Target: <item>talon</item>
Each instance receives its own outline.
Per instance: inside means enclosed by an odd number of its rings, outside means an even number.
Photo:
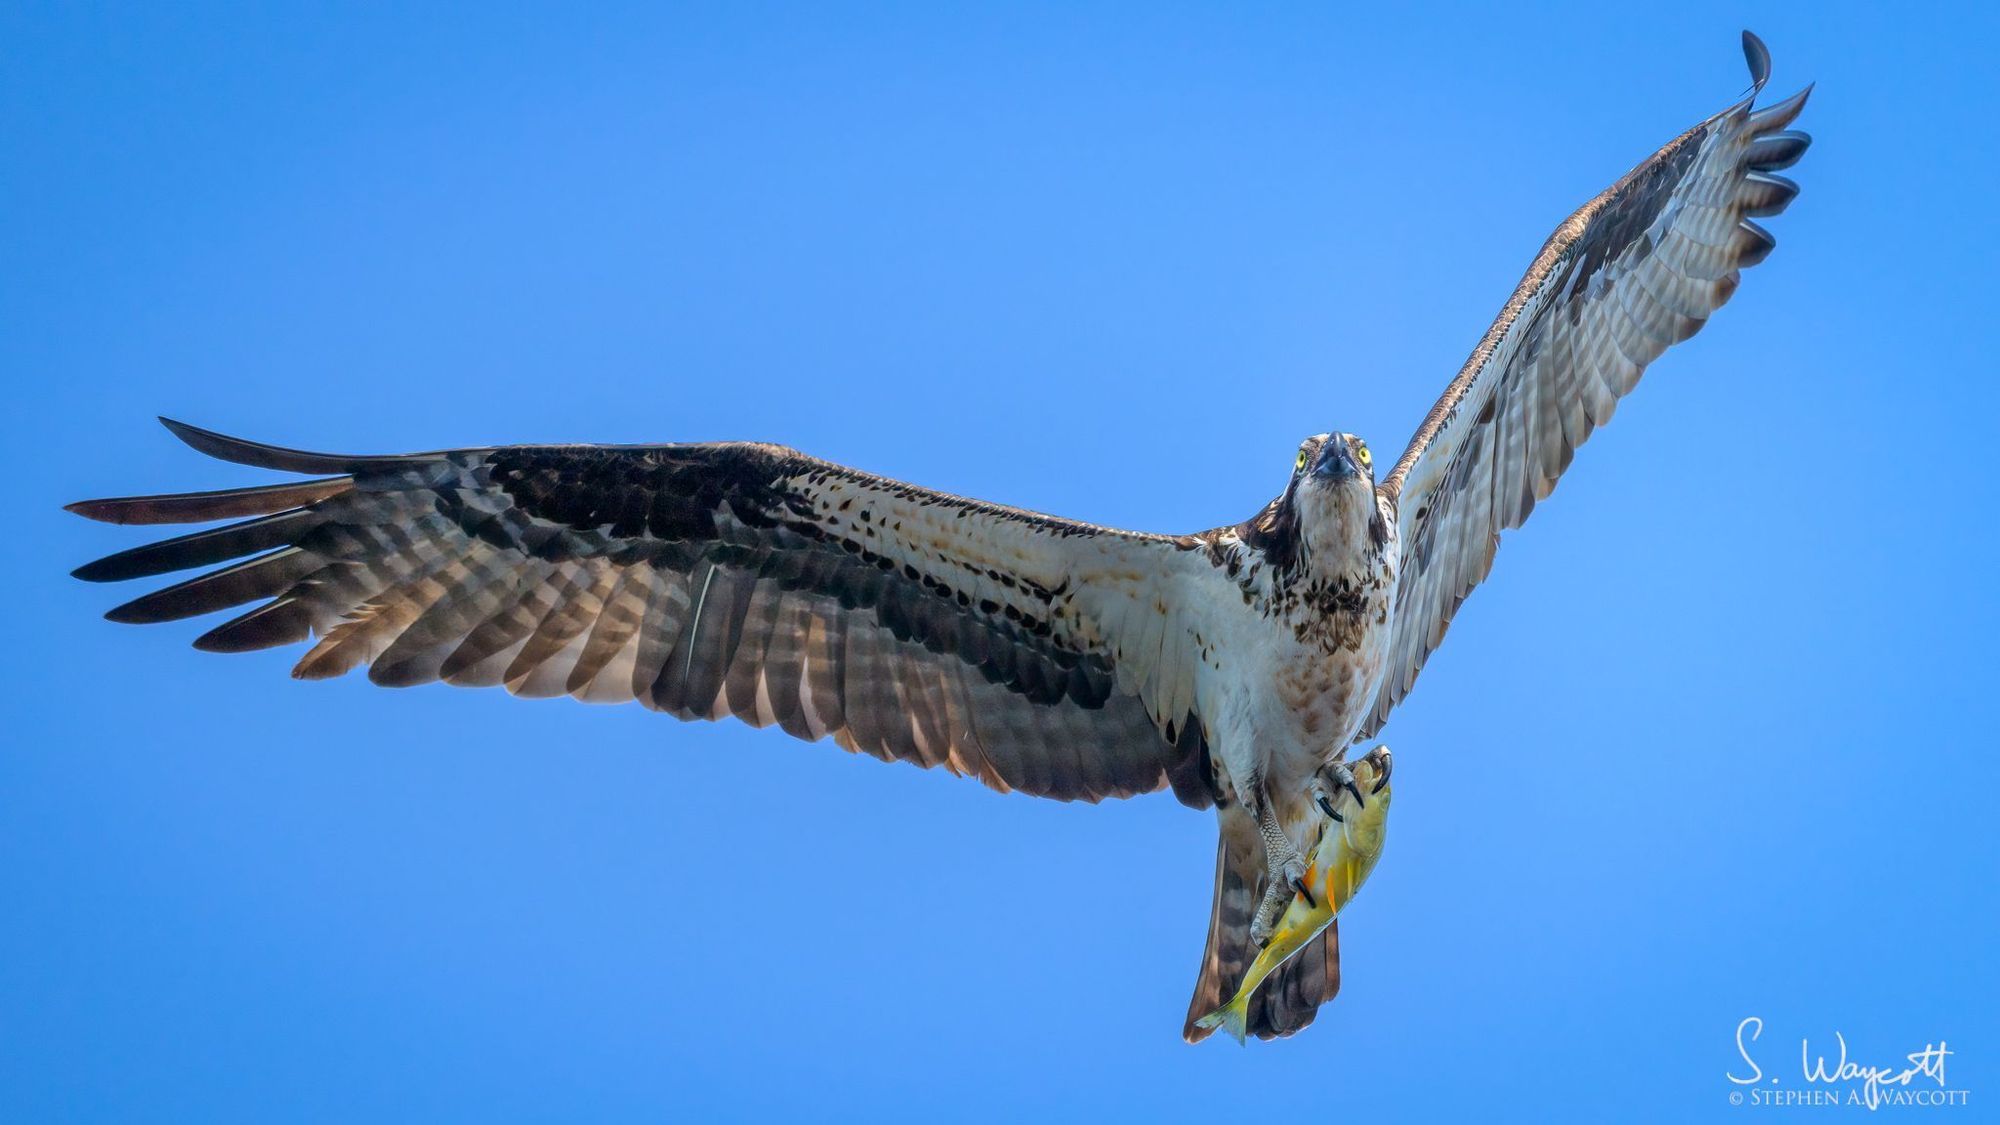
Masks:
[[[1364,797],[1357,785],[1351,778],[1344,783],[1343,787],[1354,796],[1358,806],[1365,807],[1366,802]]]
[[[1337,812],[1330,798],[1322,792],[1315,795],[1316,803],[1323,813],[1336,822],[1344,823],[1344,817]]]
[[[1378,746],[1367,755],[1368,759],[1374,762],[1378,776],[1371,789],[1372,793],[1379,793],[1389,782],[1393,766],[1393,757],[1386,745]]]
[[[1293,879],[1291,885],[1298,895],[1304,899],[1309,908],[1317,908],[1317,904],[1308,882],[1304,877],[1300,876]]]

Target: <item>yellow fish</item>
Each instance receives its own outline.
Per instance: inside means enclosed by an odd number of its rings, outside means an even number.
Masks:
[[[1387,747],[1380,747],[1348,765],[1355,778],[1354,794],[1342,790],[1339,806],[1322,828],[1321,835],[1308,857],[1307,885],[1315,891],[1315,902],[1296,894],[1279,919],[1272,937],[1253,962],[1234,996],[1221,1007],[1198,1020],[1197,1026],[1209,1029],[1220,1027],[1241,1042],[1245,1040],[1248,1006],[1256,990],[1269,975],[1328,927],[1353,897],[1378,862],[1384,844],[1391,793],[1388,784],[1390,757]]]

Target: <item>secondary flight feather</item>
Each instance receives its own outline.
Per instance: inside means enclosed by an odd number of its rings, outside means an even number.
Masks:
[[[952,496],[757,443],[502,446],[383,456],[306,453],[167,422],[179,438],[212,457],[311,478],[240,489],[83,501],[71,511],[129,525],[239,521],[130,549],[78,569],[86,581],[121,581],[216,567],[111,609],[112,621],[153,623],[237,610],[194,642],[217,653],[307,644],[293,675],[310,680],[357,670],[388,687],[437,682],[640,704],[684,719],[733,717],[873,755],[972,776],[997,789],[1083,802],[1170,789],[1185,805],[1216,809],[1220,830],[1212,920],[1184,1035],[1233,993],[1295,895],[1312,896],[1305,859],[1340,791],[1354,788],[1346,748],[1377,731],[1408,693],[1460,604],[1489,571],[1500,532],[1521,524],[1652,361],[1700,327],[1775,244],[1756,220],[1782,211],[1798,188],[1781,174],[1810,143],[1791,128],[1806,92],[1756,110],[1770,56],[1746,33],[1753,92],[1670,142],[1557,228],[1490,330],[1385,475],[1360,437],[1328,432],[1304,440],[1277,495],[1247,519],[1184,535],[1127,532]],[[1272,973],[1243,1012],[1248,1032],[1264,1038],[1298,1031],[1339,988],[1338,933],[1330,926]]]

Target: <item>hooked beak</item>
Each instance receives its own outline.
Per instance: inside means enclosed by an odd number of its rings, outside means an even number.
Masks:
[[[1359,470],[1348,449],[1346,441],[1337,436],[1328,439],[1322,447],[1312,469],[1314,476],[1337,481],[1359,476]]]

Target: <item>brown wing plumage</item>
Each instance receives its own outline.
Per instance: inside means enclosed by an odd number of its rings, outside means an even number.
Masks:
[[[1739,270],[1762,261],[1775,242],[1753,219],[1776,214],[1796,196],[1798,185],[1776,173],[1801,157],[1811,138],[1785,127],[1801,112],[1811,88],[1760,111],[1752,106],[1769,75],[1770,57],[1760,40],[1746,32],[1743,46],[1754,78],[1751,95],[1675,139],[1565,221],[1553,234],[1490,329],[1423,423],[1380,489],[1396,504],[1404,558],[1386,677],[1360,737],[1373,735],[1410,690],[1426,658],[1439,645],[1458,606],[1489,571],[1501,531],[1519,526],[1555,486],[1574,453],[1667,347],[1694,334],[1737,289]]]
[[[221,564],[221,568],[110,610],[112,621],[161,622],[252,604],[255,608],[202,634],[196,647],[229,653],[315,640],[293,671],[300,678],[335,676],[365,664],[373,682],[399,687],[436,681],[602,701],[633,700],[684,719],[734,717],[878,756],[973,775],[995,788],[1088,802],[1170,788],[1191,806],[1211,799],[1203,735],[1182,672],[1161,657],[1170,626],[1152,581],[1197,564],[1185,540],[1125,533],[948,496],[832,465],[781,447],[741,443],[633,447],[517,446],[358,458],[276,449],[168,422],[187,443],[213,456],[279,471],[332,474],[324,479],[223,492],[86,501],[71,510],[112,523],[165,523],[251,518],[123,552],[79,568],[78,577],[108,582]]]

